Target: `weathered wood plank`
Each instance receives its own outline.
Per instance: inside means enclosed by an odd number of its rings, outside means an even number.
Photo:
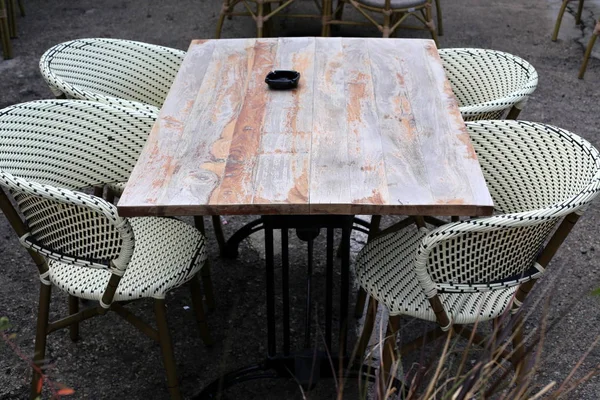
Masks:
[[[244,209],[245,205],[251,205],[254,196],[255,184],[254,176],[257,163],[264,120],[267,105],[270,101],[271,93],[264,81],[265,77],[273,68],[276,62],[277,47],[277,39],[257,39],[254,44],[252,55],[247,65],[248,81],[244,94],[243,104],[234,127],[223,178],[221,182],[219,195],[212,198],[210,203],[222,207],[231,205],[240,210]]]
[[[375,97],[375,90],[372,79],[371,60],[368,49],[361,38],[346,38],[342,40],[343,50],[343,62],[345,70],[345,92],[348,132],[347,131],[349,166],[352,170],[352,176],[349,182],[352,202],[352,212],[362,214],[366,206],[387,204],[389,199],[380,129]]]
[[[202,42],[191,45],[184,62],[180,68],[143,151],[135,166],[130,179],[119,202],[120,207],[128,207],[138,204],[156,205],[163,196],[166,190],[165,184],[171,179],[175,170],[172,165],[177,161],[177,150],[183,137],[184,129],[210,63],[216,46],[214,41]]]
[[[465,161],[464,143],[459,139],[459,135],[466,135],[466,129],[453,95],[449,96],[445,91],[446,77],[443,69],[438,61],[432,58],[432,54],[438,55],[434,41],[417,42],[411,41],[398,42],[391,42],[398,54],[402,54],[402,63],[411,67],[404,69],[404,81],[414,118],[414,130],[421,148],[422,163],[432,197],[438,204],[462,204],[473,195],[468,178],[473,165],[467,158]],[[473,153],[465,156],[476,157]]]
[[[342,42],[341,38],[328,39],[315,38],[315,67],[317,72],[314,79],[314,105],[315,113],[313,123],[311,157],[310,194],[310,213],[330,213],[351,214],[350,210],[352,201],[349,183],[352,177],[349,167],[348,144],[348,124],[345,91],[345,69]]]
[[[285,208],[285,213],[308,213],[309,187],[308,183],[313,107],[314,48],[315,44],[314,38],[279,38],[275,69],[289,69],[298,71],[301,75],[298,88],[291,91],[270,91],[270,101],[267,106],[263,128],[260,153],[255,180],[256,191],[252,203],[264,205],[275,203],[287,203],[292,206]],[[284,207],[280,206],[281,212],[284,212]]]
[[[408,94],[405,78],[410,65],[406,65],[405,58],[409,55],[399,51],[393,40],[378,39],[366,42],[371,59],[373,84],[376,92],[375,98],[379,117],[381,137],[389,195],[389,201],[390,205],[411,206],[425,204],[430,204],[434,202],[427,180],[426,167],[423,163],[423,156],[418,134],[415,130],[415,117],[413,107]]]

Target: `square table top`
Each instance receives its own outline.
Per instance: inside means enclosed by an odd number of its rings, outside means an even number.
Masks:
[[[362,38],[292,38],[197,40],[192,42],[118,205],[120,216],[158,215],[259,214],[317,214],[490,215],[493,210],[493,203],[455,98],[445,74],[434,42],[430,40]],[[265,83],[266,73],[278,69],[292,69],[301,73],[298,89],[279,91],[269,89]]]

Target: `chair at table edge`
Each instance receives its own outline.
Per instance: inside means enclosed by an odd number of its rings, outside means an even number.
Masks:
[[[414,266],[417,279],[431,309],[427,316],[411,314],[411,316],[437,322],[441,331],[451,330],[464,336],[474,338],[475,343],[482,343],[484,338],[457,326],[451,313],[446,310],[440,294],[445,293],[457,295],[461,293],[512,290],[512,299],[490,318],[484,317],[474,321],[460,321],[466,323],[488,320],[501,314],[509,308],[517,320],[513,325],[513,353],[508,353],[520,380],[527,372],[522,369],[522,362],[527,355],[524,348],[521,315],[517,311],[581,215],[600,190],[600,156],[595,148],[583,139],[565,130],[551,126],[520,121],[481,121],[466,123],[471,135],[479,135],[484,141],[485,136],[502,136],[507,130],[523,128],[525,142],[535,139],[528,137],[535,132],[541,141],[546,134],[561,138],[578,151],[581,158],[577,164],[580,169],[586,166],[586,176],[578,180],[580,188],[556,203],[548,204],[543,208],[451,223],[440,226],[427,233],[423,223],[417,219],[420,233],[424,239],[416,238],[420,243],[411,261],[405,267]],[[533,222],[536,226],[547,223],[551,226],[539,249],[535,249],[532,266],[522,268],[523,272],[509,280],[495,282],[486,288],[484,282],[479,285],[436,282],[431,277],[431,254],[437,244],[477,232],[524,227]],[[378,302],[382,302],[388,307],[389,299],[381,299],[382,293],[375,293],[373,288],[366,287],[360,277],[365,270],[360,266],[370,250],[374,252],[379,243],[407,229],[402,226],[399,230],[391,229],[368,242],[357,258],[360,286],[368,292],[370,298],[362,334],[357,345],[359,357],[364,355],[370,338]],[[384,373],[379,375],[384,379],[397,359],[395,355],[395,338],[399,328],[399,318],[403,313],[391,314],[384,342],[382,362]],[[422,337],[403,347],[400,352],[414,348],[416,344],[424,343]],[[440,335],[435,333],[426,340],[433,340]],[[552,234],[552,229],[560,220],[560,224]],[[483,169],[488,181],[490,172]],[[582,171],[571,172],[585,175]],[[386,252],[380,257],[388,257]],[[483,154],[477,153],[481,160]],[[547,141],[554,140],[548,136]]]
[[[431,13],[431,4],[433,0],[423,0],[422,4],[399,8],[394,8],[391,4],[391,0],[381,0],[383,5],[380,7],[364,4],[361,0],[338,0],[335,10],[333,7],[333,0],[324,0],[323,5],[323,19],[322,36],[330,36],[330,27],[334,24],[373,25],[381,32],[384,38],[389,38],[397,29],[402,28],[417,29],[428,30],[437,46],[438,43],[438,34]],[[363,16],[369,22],[345,21],[341,21],[343,8],[346,3],[350,4],[353,8]],[[424,25],[424,28],[408,27],[402,25],[405,20],[412,15]],[[383,15],[384,19],[382,24],[375,20],[369,13],[378,13]],[[438,0],[436,0],[436,4],[438,15],[438,21],[441,21],[441,8]],[[396,14],[397,19],[393,18]]]
[[[136,41],[107,38],[85,38],[64,42],[51,47],[41,56],[39,64],[40,72],[54,95],[60,99],[68,98],[92,101],[150,112],[157,117],[186,52],[181,50]],[[64,55],[67,51],[80,51],[73,60],[91,56],[90,63],[84,63],[80,68],[81,60],[68,65],[72,70],[89,68],[93,66],[98,68],[95,84],[97,91],[76,84],[55,70],[52,65],[55,60],[70,59]],[[131,66],[122,72],[127,78],[127,92],[115,93],[124,89],[116,84],[98,90],[101,85],[104,72],[107,76],[116,75],[115,66],[123,65],[125,59],[131,60]],[[212,219],[215,235],[219,248],[223,253],[225,242],[220,216],[214,215]],[[111,202],[124,191],[125,182],[118,182],[107,185],[106,199]],[[103,51],[108,54],[106,60],[98,60],[99,54],[93,51],[97,46],[106,47]],[[204,232],[204,225],[202,217],[196,217],[197,228]],[[103,188],[98,187],[94,194],[102,196]],[[136,91],[136,82],[147,85]],[[153,87],[152,91],[143,90],[148,85]],[[157,73],[153,74],[143,71],[152,69]],[[203,274],[209,273],[210,268],[204,268]],[[80,70],[76,75],[86,75]],[[113,59],[119,63],[107,63]],[[214,303],[208,306],[214,309]],[[161,82],[159,76],[164,78]]]
[[[534,67],[527,61],[517,56],[502,51],[474,48],[447,48],[438,50],[445,71],[453,91],[459,102],[459,109],[465,121],[489,120],[494,119],[516,119],[526,104],[529,97],[537,88],[538,74]],[[477,68],[470,66],[471,71],[466,70],[463,65],[470,60],[477,66],[477,61],[483,61],[481,68],[489,72],[490,62],[496,62],[500,68],[506,65],[518,66],[519,76],[513,76],[514,80],[518,78],[520,83],[517,88],[491,88],[481,85],[476,88],[463,85],[459,87],[461,79],[468,79]],[[468,92],[475,92],[476,97],[483,96],[483,92],[490,92],[495,90],[502,94],[484,96],[489,99],[480,103],[467,98]],[[498,85],[498,82],[488,82],[488,84]]]
[[[597,38],[600,34],[600,18],[596,23],[586,49],[582,63],[579,71],[578,78],[583,79],[586,71],[588,62],[591,55],[591,52]],[[566,10],[567,3],[572,0],[563,0],[561,7],[559,11],[553,32],[552,37],[552,41],[557,41],[559,31],[562,19],[564,14]],[[581,24],[581,18],[583,7],[584,0],[579,0],[577,13],[575,21],[576,25]]]
[[[201,336],[206,345],[212,343],[204,315],[198,274],[206,260],[204,235],[179,220],[152,217],[128,219],[119,217],[115,206],[101,198],[78,191],[78,189],[117,180],[132,169],[154,119],[151,113],[89,102],[69,100],[48,100],[19,104],[0,110],[0,130],[3,134],[0,144],[0,208],[38,267],[41,283],[34,360],[35,365],[40,366],[45,356],[46,335],[69,325],[71,340],[77,340],[80,321],[112,310],[160,344],[172,399],[180,398],[172,346],[166,320],[165,292],[191,281],[192,300]],[[119,304],[146,297],[153,297],[158,329],[154,329]],[[69,294],[69,316],[52,323],[48,321],[51,288],[53,284]],[[146,267],[150,263],[140,252],[162,248],[171,244],[178,246],[178,259],[158,268]],[[140,243],[139,238],[151,238],[157,228],[170,233],[160,239],[160,243]],[[100,301],[98,306],[79,310],[78,297]],[[34,368],[31,397],[39,396],[39,375]],[[55,222],[62,216],[77,225],[66,227]],[[10,192],[25,221],[15,209],[3,190]],[[111,162],[116,159],[123,161],[121,165]],[[89,279],[86,286],[76,286]],[[162,257],[165,263],[167,255],[164,250]],[[156,255],[149,258],[155,260],[161,257]],[[149,286],[139,287],[141,281]],[[46,146],[42,153],[39,146]]]

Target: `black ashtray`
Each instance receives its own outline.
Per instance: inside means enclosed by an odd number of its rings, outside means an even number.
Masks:
[[[268,73],[265,79],[265,81],[271,89],[281,90],[292,89],[297,87],[299,82],[300,74],[299,72],[292,70],[277,70]]]

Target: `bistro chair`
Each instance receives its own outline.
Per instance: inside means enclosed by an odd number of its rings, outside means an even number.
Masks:
[[[595,26],[590,39],[588,43],[584,57],[578,76],[579,79],[583,79],[591,53],[597,38],[600,34],[600,20],[598,20]],[[557,41],[559,31],[563,16],[566,10],[566,6],[572,0],[563,0],[555,25],[552,37],[552,41]],[[577,25],[581,24],[581,19],[583,8],[584,0],[579,0],[578,5],[577,13],[575,19],[576,26]]]
[[[157,113],[164,101],[185,55],[185,51],[139,42],[119,39],[97,38],[78,39],[58,44],[47,50],[40,59],[40,71],[54,95],[60,98],[71,98],[120,105],[136,109],[148,110]]]
[[[68,326],[72,341],[78,338],[80,321],[113,311],[160,344],[171,398],[180,399],[172,346],[166,318],[165,295],[171,290],[187,282],[191,283],[192,301],[203,341],[208,345],[212,342],[204,316],[198,273],[207,260],[204,236],[192,226],[173,218],[121,218],[113,204],[82,190],[93,186],[127,180],[155,120],[152,113],[93,102],[69,100],[45,100],[16,105],[0,111],[0,185],[13,197],[17,210],[24,216],[24,222],[1,190],[0,204],[4,213],[37,264],[41,283],[34,361],[40,367],[45,357],[47,334]],[[126,303],[143,298],[153,298],[157,329],[151,327],[124,307]],[[52,287],[69,294],[69,316],[49,323],[50,293]],[[37,397],[39,375],[33,371],[32,398]],[[97,305],[80,310],[78,299],[97,301]]]
[[[390,314],[382,359],[384,372],[388,373],[397,356],[423,342],[422,337],[395,350],[401,315],[437,322],[437,331],[426,336],[431,340],[450,330],[467,337],[473,334],[461,326],[496,319],[510,309],[515,314],[536,281],[544,274],[551,259],[587,206],[600,191],[600,157],[598,151],[582,138],[562,129],[542,124],[519,121],[479,121],[466,124],[495,206],[495,215],[488,217],[471,219],[434,226],[426,226],[421,219],[416,219],[419,224],[385,232],[364,246],[356,259],[356,273],[359,284],[370,296],[369,306],[358,348],[363,355],[372,331],[377,303],[383,304]],[[509,354],[520,378],[525,371],[519,369],[524,356],[521,323],[514,323],[513,354]],[[473,336],[476,344],[485,341],[481,336]]]
[[[223,0],[223,3],[217,24],[216,33],[216,38],[220,38],[223,25],[225,18],[231,19],[235,16],[241,16],[252,17],[256,24],[256,37],[260,38],[271,35],[271,19],[284,11],[287,11],[288,7],[297,1],[295,0]],[[284,17],[297,18],[322,18],[321,2],[313,0],[319,11],[317,14],[295,14],[285,13]]]
[[[450,48],[438,50],[443,66],[453,91],[458,101],[461,113],[465,121],[471,121],[487,119],[516,119],[525,105],[527,100],[537,87],[538,76],[534,67],[523,59],[508,53],[493,50],[470,48]]]
[[[58,98],[71,98],[94,101],[148,111],[157,115],[162,106],[185,55],[184,51],[145,43],[118,39],[92,38],[73,40],[56,45],[45,52],[40,59],[40,70],[51,90]],[[126,182],[118,182],[107,185],[107,200],[114,201],[115,196],[121,196]],[[212,220],[219,247],[223,248],[225,241],[219,216],[213,216]],[[101,197],[103,188],[98,188],[95,193]],[[196,218],[197,223],[201,223],[201,218]]]
[[[331,25],[374,25],[382,34],[383,38],[388,38],[394,34],[398,29],[413,29],[428,30],[436,44],[438,41],[435,23],[433,22],[431,10],[432,0],[338,0],[335,9],[333,7],[333,0],[324,0],[323,25],[322,36],[330,36],[330,29]],[[346,20],[342,20],[343,8],[348,3],[365,18],[368,22]],[[410,25],[406,25],[405,21],[410,18],[418,20],[421,25],[417,26]],[[439,5],[439,1],[436,0],[438,14],[438,18],[441,19],[441,9]],[[381,19],[376,17],[381,14]]]

